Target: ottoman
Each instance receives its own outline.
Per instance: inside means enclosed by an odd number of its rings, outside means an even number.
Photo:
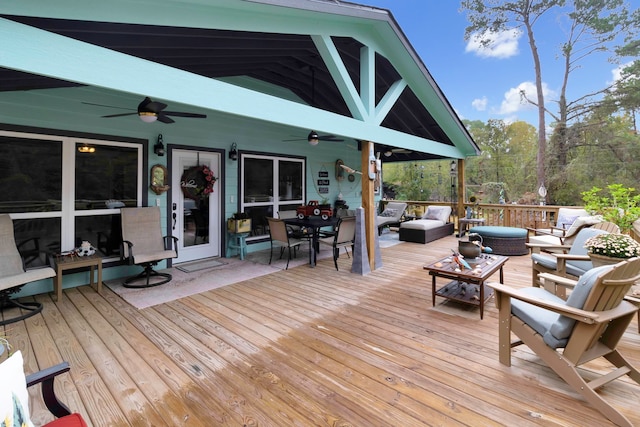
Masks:
[[[524,229],[512,227],[492,226],[478,226],[470,228],[469,233],[476,233],[482,237],[484,246],[492,247],[493,253],[500,255],[527,255],[529,251],[526,245],[528,231]]]

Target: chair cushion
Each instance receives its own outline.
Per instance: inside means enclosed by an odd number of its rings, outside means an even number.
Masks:
[[[566,306],[582,309],[593,286],[600,275],[613,268],[613,265],[608,265],[591,269],[582,275],[575,287],[572,291],[566,302]],[[565,339],[569,337],[575,324],[575,320],[564,316],[560,315],[558,321],[553,324],[549,331],[552,337],[559,340]]]
[[[519,318],[542,336],[545,343],[552,348],[565,347],[575,325],[575,320],[546,309],[512,298],[512,314]],[[589,270],[582,276],[566,301],[542,288],[535,287],[527,288],[522,290],[526,295],[568,306],[575,308],[582,308],[594,284],[599,276],[609,270],[613,266],[604,266]]]
[[[391,209],[387,208],[382,212],[381,212],[379,216],[384,217],[395,217],[397,213],[397,210],[395,209]]]
[[[591,268],[593,267],[590,261],[567,261],[565,264],[566,272],[572,276],[579,277]],[[531,256],[532,261],[542,266],[552,270],[557,270],[557,258],[551,255],[540,253],[532,253]],[[584,269],[581,267],[586,267]]]
[[[87,427],[86,423],[80,414],[74,413],[69,415],[55,420],[47,424],[43,427]]]
[[[23,359],[20,351],[16,351],[12,356],[0,364],[0,377],[2,381],[0,388],[0,421],[4,422],[8,420],[8,426],[21,426],[33,427],[30,417],[27,388],[23,365]]]

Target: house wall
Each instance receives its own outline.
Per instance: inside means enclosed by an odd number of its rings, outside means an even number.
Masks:
[[[341,158],[346,165],[359,169],[360,155],[355,140],[346,140],[340,143],[322,141],[316,146],[310,146],[305,139],[310,129],[288,129],[283,133],[282,128],[260,121],[220,114],[209,114],[207,119],[176,118],[176,123],[167,125],[159,122],[143,123],[136,115],[116,118],[103,118],[99,116],[114,113],[114,109],[85,105],[85,116],[80,120],[74,115],[64,115],[64,92],[72,89],[51,89],[53,102],[60,96],[61,109],[36,107],[30,109],[14,108],[6,104],[0,104],[0,114],[6,124],[49,129],[53,131],[68,131],[137,138],[148,140],[147,168],[142,175],[148,177],[151,166],[158,164],[165,165],[171,171],[166,156],[159,157],[153,151],[153,146],[157,140],[158,134],[162,134],[165,147],[171,144],[186,146],[214,148],[224,150],[225,174],[218,183],[224,186],[225,199],[220,217],[224,221],[238,210],[238,162],[228,159],[228,152],[232,143],[236,143],[239,151],[263,152],[272,154],[306,156],[307,200],[320,200],[324,195],[316,192],[319,171],[325,169],[329,172],[329,192],[327,196],[333,204],[340,192],[351,209],[361,206],[360,175],[352,184],[345,179],[341,184],[335,178],[335,161]],[[168,193],[157,195],[147,188],[142,191],[148,205],[155,205],[158,199],[162,215],[163,229],[166,229],[169,212],[167,208]],[[139,267],[125,266],[103,268],[103,281],[138,273]],[[47,280],[26,285],[18,296],[38,294],[53,290],[52,280]],[[94,95],[85,101],[118,106],[123,105],[117,98],[108,93],[93,89]],[[89,272],[66,274],[62,285],[66,288],[89,283]],[[177,111],[192,111],[189,106],[170,105],[169,109]],[[267,249],[268,243],[250,245],[249,251]],[[281,135],[291,135],[291,140],[300,136],[301,141],[283,142]],[[167,267],[163,261],[157,268]],[[225,253],[225,248],[221,248],[221,254]]]

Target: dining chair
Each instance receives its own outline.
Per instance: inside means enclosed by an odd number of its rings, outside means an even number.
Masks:
[[[337,224],[335,234],[332,236],[321,238],[317,241],[322,245],[332,246],[333,250],[333,258],[336,270],[339,270],[337,260],[339,256],[340,248],[345,248],[346,255],[349,257],[348,247],[353,247],[355,237],[356,225],[356,219],[355,215],[350,217],[342,217]]]
[[[291,258],[292,247],[293,248],[295,257],[297,248],[301,246],[302,240],[297,238],[291,237],[288,232],[286,223],[281,219],[271,217],[267,217],[270,237],[270,259],[269,264],[272,264],[274,246],[279,247],[280,249],[280,257],[281,259],[285,249],[288,249],[288,255],[286,267],[287,270]]]

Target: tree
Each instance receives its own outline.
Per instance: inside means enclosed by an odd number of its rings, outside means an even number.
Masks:
[[[566,93],[571,72],[575,70],[584,59],[594,53],[613,50],[613,43],[620,34],[631,34],[637,27],[637,21],[632,20],[627,6],[620,0],[463,0],[461,5],[463,10],[467,11],[470,24],[465,30],[465,38],[477,37],[482,44],[487,45],[491,43],[493,35],[513,28],[522,29],[527,36],[534,66],[536,93],[533,99],[530,94],[522,93],[522,98],[538,108],[538,142],[536,175],[538,187],[549,181],[546,166],[547,155],[546,114],[550,114],[555,122],[554,134],[552,140],[554,158],[559,171],[566,165],[566,155],[570,147],[571,140],[567,132],[568,124],[589,110],[591,99],[601,93],[586,94],[571,102],[567,100]],[[552,111],[545,103],[542,84],[543,80],[542,65],[536,42],[535,27],[542,17],[554,10],[565,19],[567,26],[567,37],[561,48],[560,55],[564,61],[562,84],[559,96],[557,111]]]

